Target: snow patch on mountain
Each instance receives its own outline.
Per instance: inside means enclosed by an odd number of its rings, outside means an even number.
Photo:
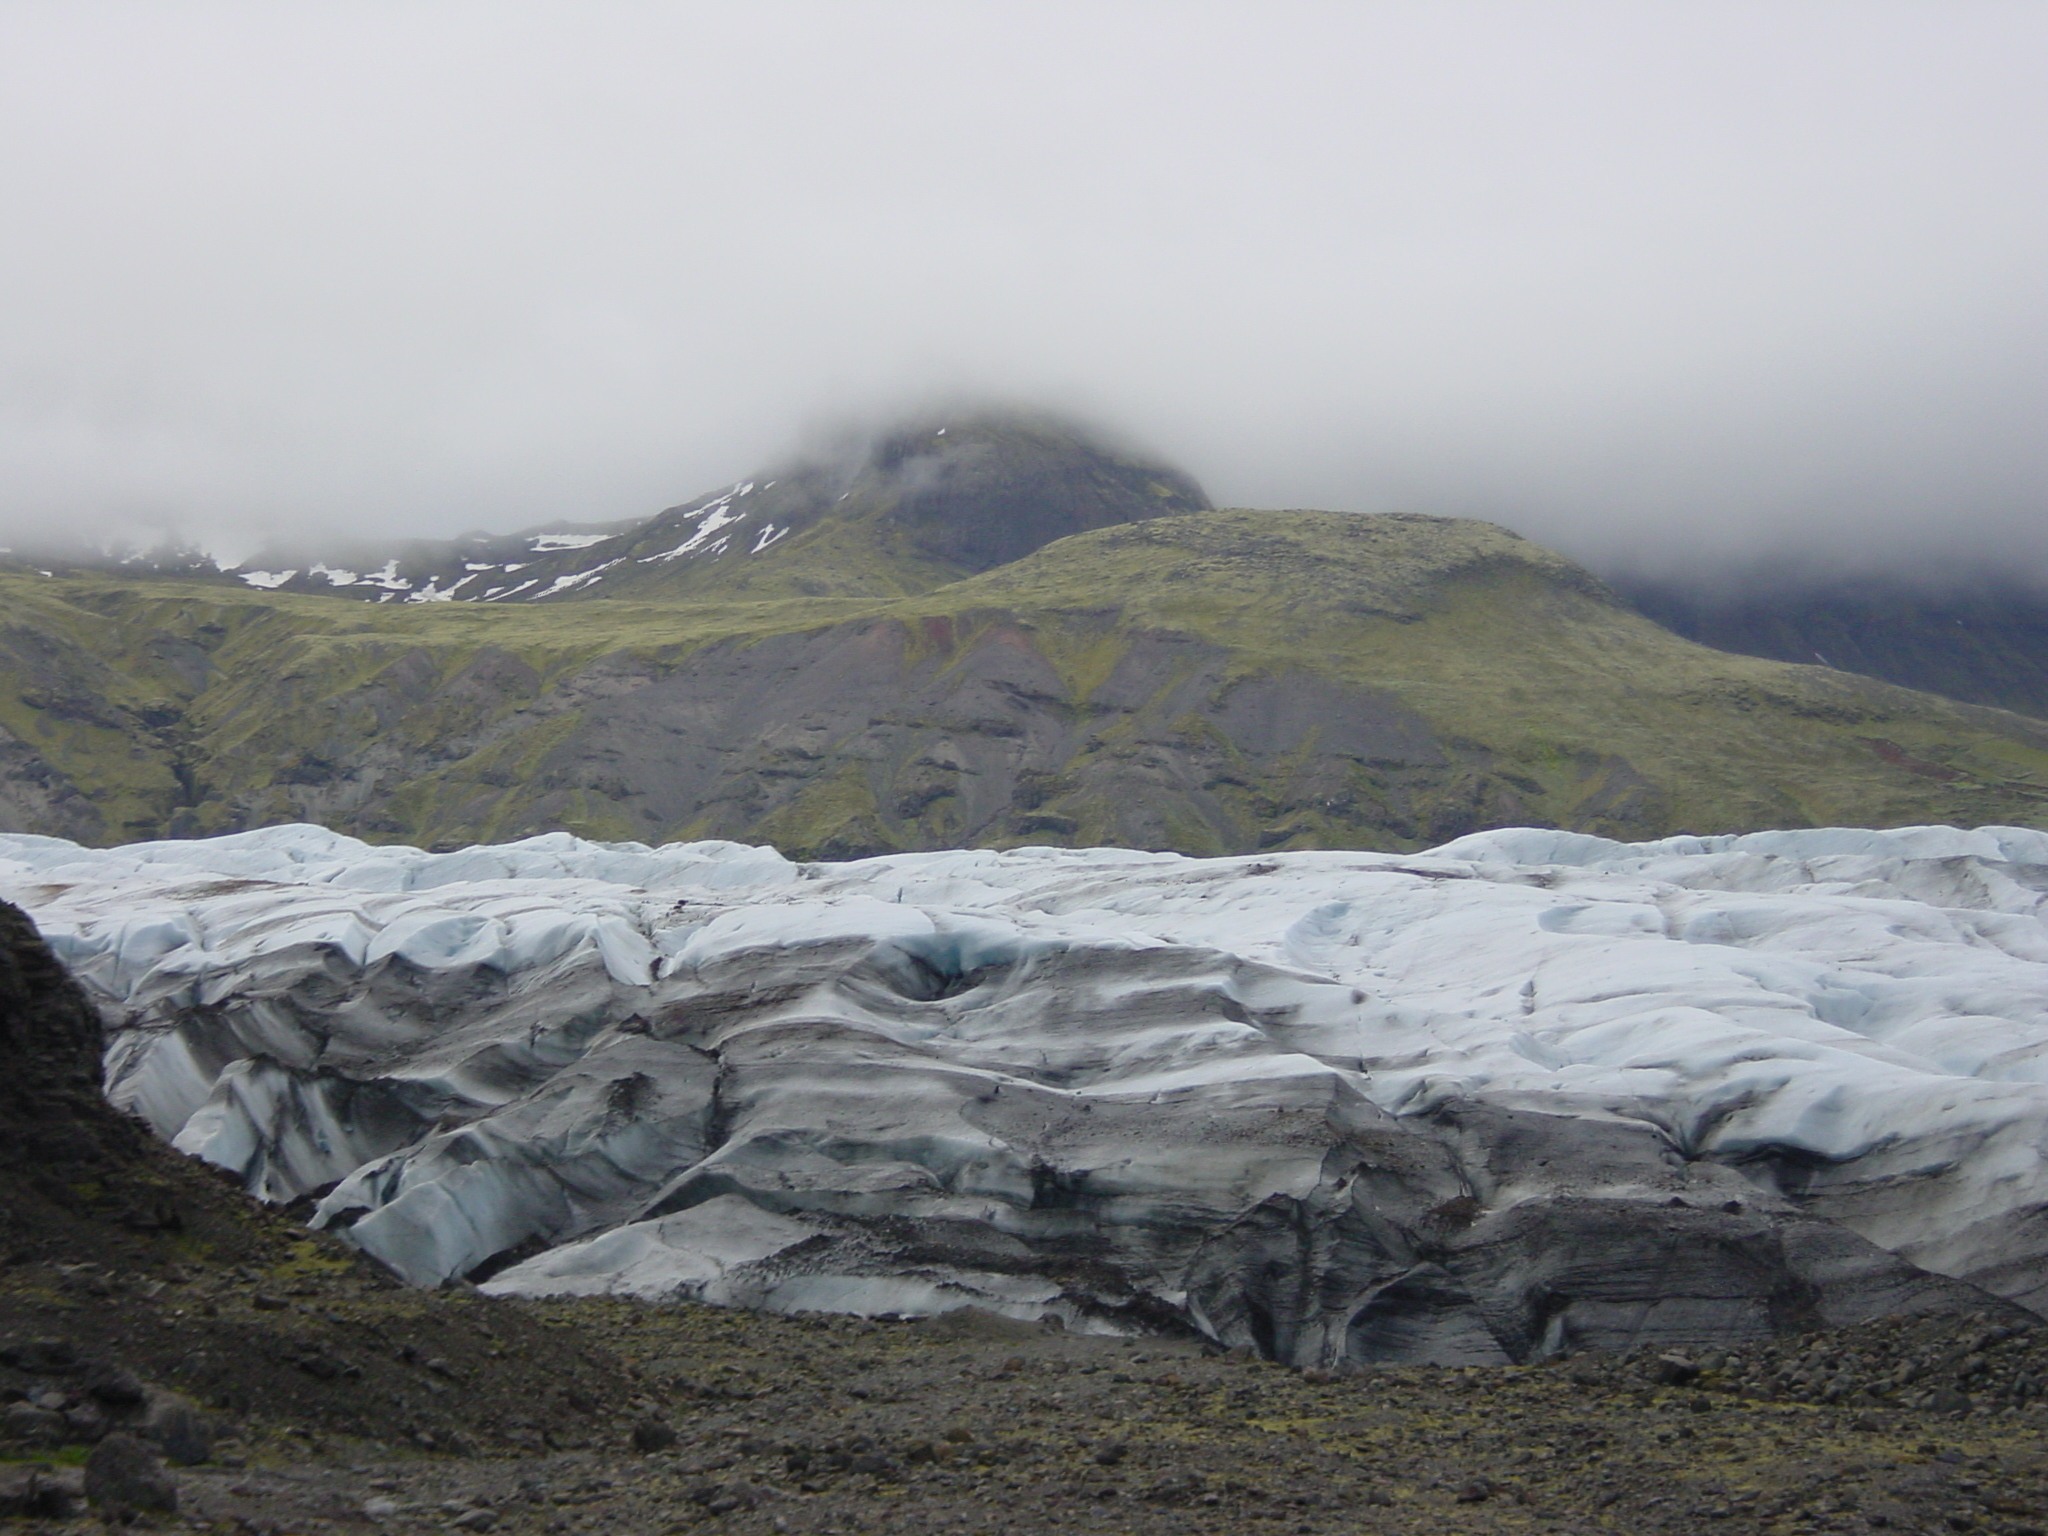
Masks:
[[[684,515],[682,521],[697,523],[690,536],[672,548],[649,556],[640,557],[641,563],[665,563],[694,552],[701,548],[720,530],[743,520],[748,514],[730,507],[731,500],[749,493],[751,485],[734,491]]]
[[[1334,851],[1209,860],[1109,849],[939,852],[805,866],[741,844],[593,844],[560,835],[439,855],[290,826],[222,838],[91,851],[57,839],[0,835],[0,893],[28,907],[109,1020],[109,1095],[271,1200],[318,1195],[317,1216],[418,1284],[468,1275],[499,1291],[680,1295],[789,1310],[929,1311],[968,1303],[1095,1328],[1185,1326],[1292,1361],[1520,1359],[1570,1345],[1735,1339],[1897,1310],[2048,1304],[2048,834],[2019,828],[1786,831],[1633,844],[1531,828],[1478,834],[1419,856]]]
[[[600,578],[608,570],[621,563],[617,558],[585,570],[557,577],[539,596],[549,596],[572,589]]]

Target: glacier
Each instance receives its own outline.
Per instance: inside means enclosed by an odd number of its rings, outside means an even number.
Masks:
[[[915,1315],[968,1305],[1105,1332],[1188,1330],[1300,1365],[1518,1362],[1569,1348],[1720,1344],[1899,1312],[2048,1313],[2048,833],[2014,827],[1796,830],[1630,844],[1535,828],[1479,833],[1424,853],[1298,852],[1215,859],[1115,849],[960,850],[805,865],[738,843],[597,844],[558,834],[437,854],[291,825],[208,839],[88,849],[55,838],[0,834],[0,894],[28,910],[103,1012],[109,1098],[269,1201],[296,1203],[415,1285],[469,1281],[501,1294],[617,1294],[776,1309]]]

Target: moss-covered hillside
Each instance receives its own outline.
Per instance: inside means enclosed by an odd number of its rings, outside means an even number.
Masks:
[[[1063,538],[1003,566],[906,597],[823,596],[400,606],[146,578],[0,575],[0,825],[106,843],[309,819],[375,839],[448,844],[563,828],[598,838],[736,837],[821,857],[962,844],[1117,843],[1203,852],[1313,846],[1418,847],[1491,824],[1546,823],[1632,837],[1774,825],[2048,822],[2048,724],[1839,673],[1705,650],[1650,624],[1569,561],[1489,524],[1432,518],[1228,511],[1148,518]]]

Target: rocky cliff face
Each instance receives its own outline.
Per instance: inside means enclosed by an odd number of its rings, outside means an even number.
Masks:
[[[1034,418],[964,415],[900,427],[831,455],[804,459],[660,514],[640,527],[517,573],[521,584],[497,588],[494,577],[479,576],[479,594],[493,601],[610,597],[659,598],[726,596],[752,598],[892,597],[918,592],[1022,558],[1058,538],[1166,515],[1206,510],[1209,502],[1195,481],[1168,466],[1117,448],[1070,424]]]

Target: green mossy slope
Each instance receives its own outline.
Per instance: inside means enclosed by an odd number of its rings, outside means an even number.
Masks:
[[[1923,820],[2037,822],[2048,810],[2048,735],[2032,720],[1879,683],[1854,674],[1737,656],[1688,643],[1642,617],[1571,561],[1492,524],[1436,518],[1229,511],[1113,529],[1057,543],[1010,567],[960,583],[925,600],[951,607],[982,602],[1039,614],[1066,629],[1108,590],[1117,593],[1119,628],[1179,630],[1230,644],[1236,673],[1305,671],[1387,693],[1429,720],[1445,741],[1481,747],[1538,820],[1647,836],[1652,830],[1726,831],[1765,825],[1886,824]]]

